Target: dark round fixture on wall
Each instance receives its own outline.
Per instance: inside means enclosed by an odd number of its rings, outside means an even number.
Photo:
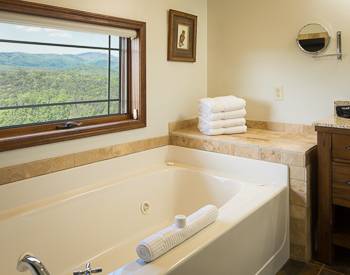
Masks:
[[[312,23],[304,26],[303,26],[299,32],[296,40],[299,47],[303,52],[310,54],[318,54],[325,50],[328,46],[330,41],[330,37],[329,33],[326,28],[321,25],[321,24],[316,23]]]

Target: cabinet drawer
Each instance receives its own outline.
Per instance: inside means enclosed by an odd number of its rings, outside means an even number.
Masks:
[[[350,165],[347,164],[333,163],[333,182],[332,187],[333,199],[333,203],[339,205],[347,207],[350,207]]]
[[[332,136],[332,152],[333,158],[337,159],[341,159],[350,160],[350,135],[346,135],[334,134]]]

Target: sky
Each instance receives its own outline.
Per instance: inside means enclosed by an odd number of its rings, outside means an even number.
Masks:
[[[82,32],[69,31],[49,28],[44,28],[33,26],[18,25],[5,23],[0,23],[0,39],[15,40],[39,42],[43,42],[61,44],[67,44],[102,47],[108,47],[108,36],[103,34]],[[32,45],[10,43],[0,42],[0,52],[15,52],[38,53],[74,54],[84,53],[85,52],[105,52],[100,50],[71,48],[63,47]],[[112,47],[117,47],[118,38],[115,35],[112,39]]]

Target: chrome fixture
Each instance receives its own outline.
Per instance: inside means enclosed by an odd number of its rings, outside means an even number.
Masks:
[[[343,55],[342,50],[342,44],[341,31],[338,31],[337,34],[337,40],[336,38],[337,46],[336,53],[332,54],[318,55],[312,56],[315,58],[327,57],[336,56],[338,60],[342,60]]]
[[[29,270],[32,274],[33,275],[50,275],[50,274],[46,268],[40,260],[34,256],[29,254],[30,253],[27,253],[25,254],[19,258],[17,265],[17,270],[21,272],[24,272]]]
[[[90,275],[94,273],[100,273],[102,272],[102,268],[97,268],[93,269],[91,268],[91,264],[90,262],[86,264],[85,269],[86,270],[78,271],[73,272],[73,275]]]
[[[81,122],[73,121],[68,121],[66,122],[62,125],[60,125],[56,126],[56,129],[70,129],[81,126],[82,124]]]
[[[342,44],[341,31],[336,32],[336,38],[337,48],[336,53],[330,54],[320,54],[327,49],[329,45],[331,40],[331,36],[327,28],[322,25],[318,23],[311,23],[302,27],[298,33],[296,41],[298,46],[304,53],[312,55],[313,58],[331,57],[333,56],[337,57],[338,60],[342,60],[343,55],[342,50]]]

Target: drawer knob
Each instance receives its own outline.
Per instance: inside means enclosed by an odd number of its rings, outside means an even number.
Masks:
[[[350,150],[350,145],[349,145],[345,147],[346,150]]]

